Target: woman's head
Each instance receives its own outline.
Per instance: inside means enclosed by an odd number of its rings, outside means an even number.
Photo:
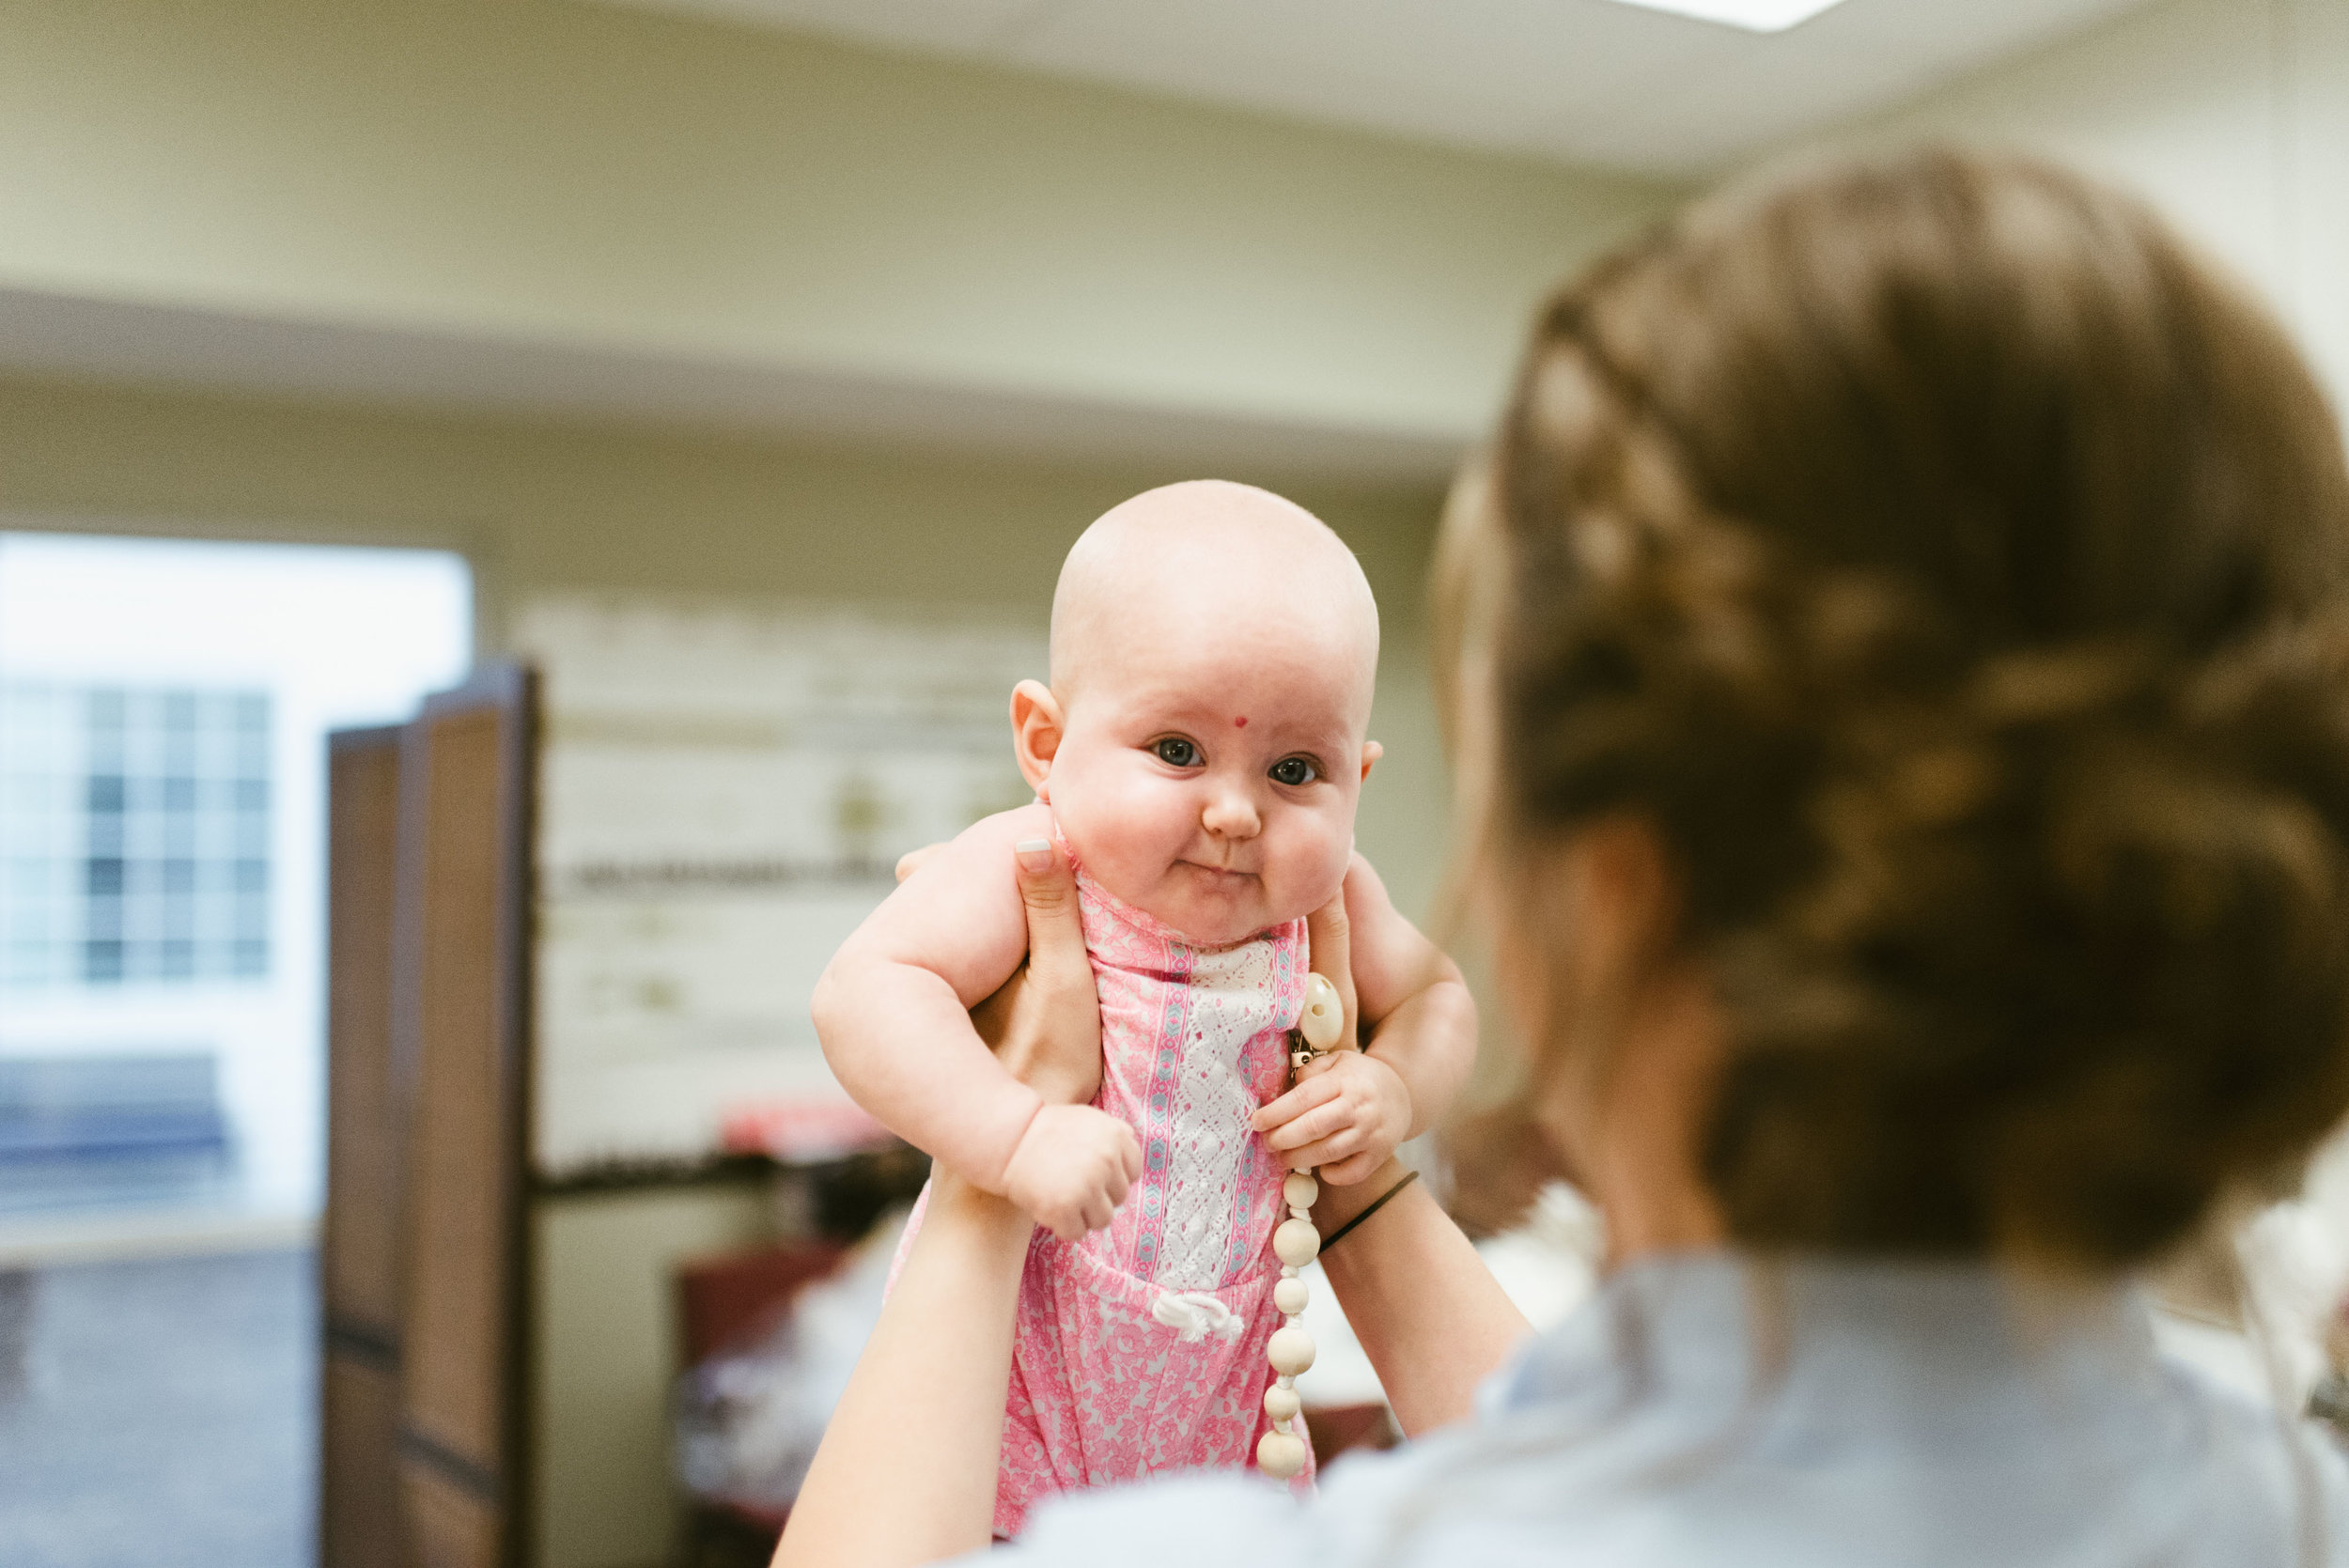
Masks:
[[[1731,1235],[1749,1244],[1892,1251],[2015,1250],[2097,1268],[2135,1263],[2182,1237],[2223,1189],[2294,1159],[2349,1108],[2349,489],[2334,421],[2279,328],[2133,202],[2046,166],[1934,153],[1832,172],[1704,206],[1584,274],[1541,316],[1476,508],[1495,569],[1466,616],[1487,702],[1470,706],[1467,786],[1489,801],[1501,893],[1522,960],[1566,970],[1576,935],[1549,917],[1563,855],[1602,824],[1639,823],[1672,867],[1674,945],[1703,970],[1723,1034],[1699,1162]],[[1588,1027],[1532,1018],[1545,1066],[1605,1054]]]

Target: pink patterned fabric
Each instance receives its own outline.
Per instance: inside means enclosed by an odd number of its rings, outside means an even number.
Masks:
[[[1260,1401],[1271,1379],[1264,1346],[1282,1318],[1270,1296],[1280,1270],[1268,1240],[1281,1217],[1283,1168],[1248,1125],[1252,1113],[1285,1087],[1288,1032],[1299,1016],[1308,963],[1303,921],[1295,921],[1229,948],[1203,949],[1112,896],[1079,867],[1080,908],[1102,1010],[1103,1084],[1093,1104],[1132,1126],[1143,1148],[1143,1173],[1107,1228],[1066,1245],[1039,1228],[1026,1258],[1019,1298],[996,1503],[996,1533],[1015,1536],[1033,1504],[1057,1492],[1127,1482],[1167,1470],[1249,1466],[1266,1421]]]

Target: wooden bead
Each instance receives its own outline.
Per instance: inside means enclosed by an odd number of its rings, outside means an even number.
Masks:
[[[1273,1299],[1278,1310],[1286,1316],[1293,1316],[1304,1311],[1309,1300],[1310,1290],[1301,1279],[1284,1278],[1276,1282],[1273,1292]]]
[[[1344,1030],[1343,1008],[1339,991],[1329,979],[1317,973],[1309,974],[1299,1027],[1308,1045],[1316,1050],[1328,1050],[1336,1048]]]
[[[1270,1338],[1267,1349],[1268,1358],[1277,1373],[1291,1376],[1302,1374],[1315,1363],[1315,1346],[1310,1333],[1300,1327],[1292,1324],[1276,1330]]]
[[[1319,1240],[1317,1232],[1310,1220],[1293,1219],[1283,1222],[1276,1230],[1273,1238],[1275,1251],[1283,1264],[1300,1267],[1312,1262],[1318,1255]]]
[[[1283,1192],[1284,1202],[1291,1209],[1309,1209],[1317,1199],[1319,1188],[1316,1179],[1309,1173],[1299,1172],[1291,1173],[1284,1178]]]
[[[1261,1437],[1257,1446],[1257,1460],[1260,1470],[1272,1479],[1285,1481],[1299,1474],[1305,1465],[1306,1448],[1302,1438],[1277,1431],[1268,1431]]]
[[[1277,1383],[1268,1387],[1264,1398],[1264,1407],[1268,1416],[1276,1422],[1294,1419],[1301,1411],[1301,1400],[1294,1389]]]

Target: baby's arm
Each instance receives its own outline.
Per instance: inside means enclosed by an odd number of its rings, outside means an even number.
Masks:
[[[967,1010],[1000,988],[1025,957],[1029,931],[1010,860],[1017,842],[1051,836],[1050,812],[1039,804],[999,815],[974,825],[922,865],[845,942],[817,984],[811,1011],[829,1063],[848,1092],[880,1121],[986,1191],[1007,1195],[1064,1238],[1105,1223],[1139,1166],[1139,1151],[1125,1125],[1090,1107],[1049,1105],[1003,1068],[972,1026]]]
[[[1259,1110],[1254,1125],[1293,1166],[1320,1166],[1329,1179],[1343,1185],[1377,1170],[1398,1142],[1427,1130],[1456,1096],[1473,1063],[1476,1032],[1475,1006],[1455,965],[1394,908],[1374,869],[1356,854],[1343,884],[1348,955],[1365,1047],[1361,1052],[1340,1052],[1312,1063],[1294,1089]]]
[[[1475,1004],[1456,964],[1393,907],[1375,869],[1358,853],[1353,859],[1345,885],[1352,970],[1365,1036],[1364,1052],[1394,1070],[1410,1094],[1411,1114],[1405,1139],[1425,1133],[1448,1110],[1471,1073],[1476,1050],[1477,1018]]]

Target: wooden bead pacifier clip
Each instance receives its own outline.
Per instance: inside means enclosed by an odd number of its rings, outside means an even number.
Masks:
[[[1255,1455],[1262,1473],[1284,1482],[1302,1471],[1307,1452],[1304,1439],[1291,1427],[1302,1411],[1295,1379],[1313,1366],[1316,1350],[1310,1333],[1298,1322],[1309,1300],[1309,1287],[1299,1275],[1319,1253],[1320,1240],[1309,1212],[1318,1194],[1318,1182],[1310,1171],[1289,1172],[1283,1183],[1283,1196],[1290,1216],[1275,1230],[1271,1244],[1283,1266],[1272,1295],[1285,1323],[1268,1340],[1267,1354],[1277,1379],[1264,1393],[1264,1407],[1273,1425],[1259,1440]],[[1310,973],[1291,1056],[1293,1073],[1337,1047],[1344,1031],[1343,1007],[1336,986],[1322,974]]]

